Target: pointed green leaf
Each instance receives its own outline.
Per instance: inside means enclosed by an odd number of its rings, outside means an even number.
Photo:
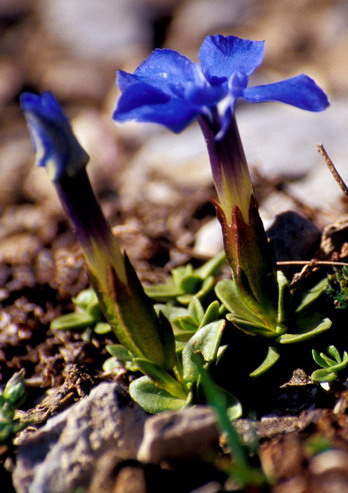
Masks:
[[[332,325],[332,321],[327,318],[323,318],[320,314],[316,313],[311,313],[305,312],[300,316],[296,318],[296,324],[299,330],[298,333],[291,334],[287,333],[282,335],[277,339],[279,343],[284,344],[290,344],[304,341],[316,336],[325,331],[329,329]]]
[[[191,264],[185,264],[187,265],[177,267],[172,270],[171,273],[173,282],[176,286],[181,287],[181,283],[182,283],[184,279],[194,275],[194,270]]]
[[[278,326],[275,324],[272,328],[271,321],[268,325],[263,317],[261,318],[244,303],[243,299],[232,280],[223,280],[218,282],[215,289],[217,296],[230,312],[226,317],[229,320],[246,333],[253,335],[257,334],[266,337],[276,337],[278,334],[277,330]],[[280,326],[279,327],[283,333],[286,329]]]
[[[194,333],[195,332],[189,331],[185,331],[178,329],[174,329],[174,334],[176,343],[184,342],[185,343],[189,341]],[[176,344],[176,349],[178,349],[178,344]]]
[[[191,318],[196,322],[197,326],[198,326],[201,320],[203,319],[204,315],[204,310],[201,303],[200,302],[196,297],[193,297],[188,307],[188,312]]]
[[[282,272],[283,271],[277,271],[278,293],[278,310],[277,319],[279,323],[284,322],[287,318],[288,312],[291,305],[290,291],[289,286],[288,280]]]
[[[53,330],[66,330],[83,329],[90,326],[94,326],[97,320],[87,312],[73,312],[75,313],[70,313],[62,315],[51,321],[50,328]]]
[[[220,308],[219,302],[216,300],[210,304],[205,312],[200,324],[199,328],[203,327],[203,326],[215,321],[219,318],[220,318],[220,313],[219,306]]]
[[[333,372],[329,368],[327,369],[319,369],[314,371],[311,375],[311,379],[315,382],[321,383],[334,381],[337,377],[337,373]]]
[[[169,321],[161,311],[158,316],[159,330],[158,334],[162,344],[165,356],[166,364],[165,369],[172,369],[174,366],[176,361],[175,346],[175,342],[174,333]]]
[[[326,355],[325,353],[321,352],[320,355],[322,359],[326,362],[326,366],[329,367],[333,366],[334,365],[338,363],[333,359]]]
[[[244,303],[240,295],[237,291],[234,282],[231,280],[222,280],[217,283],[215,290],[218,297],[225,306],[231,313],[237,317],[242,320],[250,320],[254,325],[258,325],[259,321],[255,313],[250,310]]]
[[[171,394],[171,395],[180,399],[187,399],[187,394],[186,389],[166,371],[146,359],[134,358],[134,362],[142,372],[152,380],[155,385]]]
[[[133,358],[131,354],[123,345],[119,344],[112,344],[106,346],[106,349],[110,355],[117,357],[121,362],[129,361],[133,361]]]
[[[143,376],[130,383],[129,392],[133,400],[143,408],[147,413],[154,414],[165,411],[175,411],[180,409],[186,405],[186,399],[181,399],[172,395],[168,392],[156,386],[147,376]]]
[[[326,290],[328,288],[329,282],[327,277],[326,277],[318,283],[312,288],[310,290],[306,291],[299,305],[296,310],[297,314],[303,311],[308,309]]]
[[[339,352],[335,346],[334,345],[330,345],[327,349],[328,354],[332,356],[335,360],[337,362],[341,362],[342,360],[341,356],[340,356]]]
[[[221,252],[202,265],[202,266],[195,270],[196,274],[200,276],[202,279],[206,279],[207,277],[214,276],[219,272],[221,268],[226,262],[226,256],[224,251],[221,251]]]
[[[176,318],[172,321],[175,326],[184,331],[192,332],[191,333],[191,334],[197,331],[198,326],[196,322],[188,315],[187,315]]]
[[[182,359],[184,376],[184,381],[189,384],[198,381],[199,375],[197,368],[192,359],[192,355],[198,351],[203,357],[205,362],[209,363],[215,360],[217,356],[217,352],[219,347],[222,334],[225,324],[225,320],[218,320],[207,325],[198,330],[192,337],[183,349]]]
[[[213,277],[208,277],[210,278],[205,279],[202,284],[199,290],[193,291],[193,293],[189,294],[184,294],[177,297],[177,301],[182,304],[184,305],[188,305],[191,301],[193,297],[195,297],[199,299],[203,299],[213,288],[215,284],[215,281]]]
[[[175,299],[182,294],[184,294],[182,289],[176,286],[173,282],[169,281],[167,282],[169,283],[153,285],[149,285],[144,287],[145,293],[152,299],[160,302],[169,301]]]
[[[209,373],[204,367],[204,362],[202,356],[198,353],[193,354],[193,360],[199,374],[201,384],[205,393],[207,402],[214,408],[217,416],[219,426],[222,433],[226,434],[228,443],[234,458],[235,462],[246,470],[249,468],[248,458],[238,433],[232,423],[226,408],[226,395],[220,391],[220,387],[216,386]]]
[[[251,374],[250,372],[250,377],[257,377],[263,374],[269,370],[278,360],[280,356],[279,350],[278,350],[276,346],[269,346],[266,357],[259,367],[255,369]]]
[[[314,349],[312,349],[312,356],[315,362],[320,366],[324,368],[328,367],[327,366],[327,362],[322,358],[321,353]]]
[[[346,361],[343,361],[334,365],[331,366],[327,369],[333,372],[337,372],[342,370],[345,369],[348,364],[348,360],[344,360]]]
[[[133,372],[138,371],[137,365],[133,362],[133,358],[131,354],[125,347],[119,344],[106,345],[106,350],[111,354],[113,358],[110,358],[104,362],[103,367],[103,371],[111,371],[117,366],[117,362],[121,363],[126,369]],[[112,359],[116,357],[116,361]]]
[[[159,303],[154,305],[154,308],[158,316],[161,311],[165,316],[172,323],[176,318],[184,316],[188,314],[188,312],[187,308],[177,306],[172,304],[172,302],[169,302],[165,304]]]

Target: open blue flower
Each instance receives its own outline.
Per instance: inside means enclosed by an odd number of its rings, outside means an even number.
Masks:
[[[63,112],[58,102],[50,92],[45,92],[40,95],[32,93],[25,93],[21,94],[20,99],[21,106],[27,120],[29,130],[36,153],[37,165],[46,167],[51,179],[55,181],[59,180],[63,174],[73,175],[86,166],[89,159],[87,154],[80,145],[74,135],[69,121]]]
[[[133,120],[163,124],[174,132],[180,132],[198,115],[203,115],[215,121],[218,115],[219,124],[218,137],[222,137],[233,113],[236,101],[240,98],[256,103],[270,101],[280,101],[310,111],[320,111],[326,108],[329,103],[326,95],[311,78],[303,74],[280,82],[247,88],[249,77],[262,62],[264,54],[264,42],[247,40],[232,36],[219,35],[207,36],[202,43],[199,54],[200,64],[194,63],[184,56],[175,51],[167,49],[156,50],[131,74],[119,70],[117,83],[122,93],[113,117],[117,121]]]

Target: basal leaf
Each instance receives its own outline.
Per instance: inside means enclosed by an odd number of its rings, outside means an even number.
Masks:
[[[263,374],[271,368],[278,360],[280,356],[279,350],[274,346],[269,346],[266,357],[259,367],[254,370],[250,375],[252,377],[257,377]]]
[[[225,320],[218,320],[207,325],[198,330],[192,337],[183,349],[182,359],[183,365],[184,381],[189,384],[198,381],[199,375],[197,368],[192,359],[192,355],[198,351],[202,355],[205,362],[210,363],[216,359],[219,346],[223,330],[225,326]]]
[[[180,409],[186,405],[186,399],[181,399],[172,395],[171,394],[155,385],[146,375],[131,382],[129,389],[130,394],[133,400],[143,408],[147,413],[154,414],[165,411],[175,411]]]

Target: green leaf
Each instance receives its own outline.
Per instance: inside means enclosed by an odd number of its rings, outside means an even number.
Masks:
[[[226,256],[224,251],[222,251],[208,261],[195,271],[202,279],[205,279],[211,276],[215,276],[219,272],[221,268],[226,262]]]
[[[151,379],[155,385],[162,389],[166,391],[171,395],[180,399],[187,399],[187,392],[185,388],[175,379],[167,372],[150,361],[145,359],[138,358],[134,358],[133,361],[143,373]]]
[[[278,360],[280,356],[279,350],[274,346],[269,346],[268,349],[267,354],[263,362],[251,373],[250,372],[250,377],[257,377],[263,374],[271,368]]]
[[[197,297],[193,297],[188,307],[188,313],[191,318],[196,322],[197,326],[198,326],[201,320],[203,319],[204,315],[204,310],[201,303],[200,302]]]
[[[172,270],[171,277],[166,283],[145,287],[146,294],[156,301],[164,301],[177,300],[180,304],[188,305],[194,296],[200,299],[207,295],[213,288],[215,281],[214,277],[225,262],[225,254],[223,251],[197,269],[194,269],[191,264],[178,267]]]
[[[185,343],[190,340],[194,332],[190,331],[185,331],[178,329],[174,329],[174,334],[176,343],[184,342]],[[176,349],[178,349],[178,344],[176,344]]]
[[[326,363],[326,366],[329,367],[333,366],[333,365],[337,364],[337,361],[329,357],[324,353],[323,352],[319,354]]]
[[[173,324],[180,329],[184,331],[191,332],[191,336],[197,330],[198,326],[196,322],[188,315],[183,316],[176,318],[178,319],[173,320]]]
[[[183,399],[173,396],[168,392],[156,386],[146,375],[131,382],[129,389],[130,394],[133,400],[137,403],[147,412],[151,414],[154,414],[165,411],[175,411],[180,409],[185,406],[187,399]]]
[[[319,353],[317,350],[313,349],[312,350],[312,356],[315,362],[320,366],[324,368],[328,367],[327,366],[327,362],[323,359],[321,355],[323,353]]]
[[[133,361],[133,357],[129,351],[121,344],[113,344],[108,346],[107,344],[106,349],[113,357],[105,361],[103,365],[103,371],[112,371],[117,365],[117,361],[123,365],[126,369],[133,372],[138,371],[138,367]],[[118,361],[113,360],[114,357]]]
[[[132,355],[131,354],[123,345],[119,344],[112,344],[106,346],[106,350],[113,356],[117,357],[121,362],[132,361],[133,359]]]
[[[162,312],[165,316],[166,318],[171,322],[177,318],[180,317],[184,316],[188,314],[187,308],[181,307],[179,307],[168,302],[169,303],[163,304],[155,304],[154,307],[157,314],[158,316],[159,312]]]
[[[219,302],[216,300],[210,304],[205,312],[203,317],[200,323],[200,328],[210,323],[216,321],[219,317],[220,319],[220,312],[219,308],[220,308]]]
[[[284,322],[287,318],[290,305],[291,307],[291,302],[289,284],[287,279],[281,271],[277,271],[278,293],[278,310],[277,319],[279,323]]]
[[[182,278],[180,283],[179,286],[184,293],[195,293],[197,290],[198,286],[200,286],[202,281],[200,277],[196,275],[192,274],[188,276],[183,278]]]
[[[277,325],[276,321],[268,321],[264,318],[266,317],[260,318],[258,313],[256,313],[249,308],[245,303],[235,284],[232,280],[222,280],[217,283],[215,290],[218,297],[230,312],[226,317],[230,321],[243,331],[251,335],[260,335],[264,337],[276,337],[280,332],[284,332],[286,328],[280,324]]]
[[[106,372],[112,372],[117,368],[119,368],[119,362],[117,358],[113,356],[108,358],[104,361],[104,362],[102,366],[103,371]]]
[[[50,328],[53,330],[64,330],[83,329],[90,326],[94,326],[97,321],[94,316],[91,315],[87,312],[75,312],[71,313],[65,314],[51,321]]]
[[[187,265],[177,267],[172,270],[171,273],[173,281],[176,286],[181,287],[182,282],[187,278],[191,277],[189,276],[194,276],[194,270],[191,264],[185,264]]]
[[[335,346],[334,345],[330,345],[327,349],[328,354],[332,356],[336,362],[341,362],[342,360],[341,356],[340,356],[339,352]]]
[[[232,421],[241,417],[243,413],[242,405],[236,396],[230,392],[221,387],[216,385],[216,387],[219,391],[223,397],[225,401],[225,403],[227,415],[230,421]]]
[[[145,286],[144,288],[145,292],[148,296],[154,300],[161,302],[168,301],[175,299],[183,293],[182,289],[175,285],[172,281],[168,281],[167,283],[163,284]]]
[[[304,341],[312,338],[329,329],[332,325],[332,321],[328,318],[324,318],[319,314],[315,312],[311,313],[305,312],[299,316],[295,318],[296,325],[299,329],[298,333],[291,334],[287,333],[282,335],[278,338],[278,342],[282,344],[290,344]]]
[[[194,296],[199,299],[203,299],[213,288],[215,284],[215,280],[213,277],[209,277],[205,279],[204,280],[199,290],[192,294],[187,294],[181,295],[177,297],[177,301],[185,305],[189,304],[193,297]]]
[[[84,311],[88,312],[91,316],[95,318],[96,321],[102,318],[103,314],[100,306],[99,301],[95,292],[92,288],[84,290],[79,293],[77,297],[71,299],[77,307]]]
[[[333,381],[337,379],[337,373],[335,372],[330,371],[330,369],[319,369],[314,371],[311,375],[311,379],[315,382],[320,383],[329,382]]]
[[[94,332],[100,335],[106,334],[112,331],[112,329],[110,325],[106,322],[99,322],[95,325],[94,330]]]
[[[217,417],[219,426],[222,433],[226,434],[229,446],[236,462],[246,468],[249,467],[246,451],[242,444],[241,440],[238,433],[231,422],[226,409],[226,394],[221,392],[219,387],[213,381],[209,373],[204,367],[204,362],[198,352],[193,355],[194,363],[196,367],[208,402],[215,410]]]
[[[306,291],[299,305],[296,309],[296,312],[299,313],[303,311],[308,309],[326,290],[328,288],[329,282],[328,278],[326,277],[318,283],[312,288],[310,290]]]
[[[191,384],[198,381],[199,375],[197,368],[192,359],[192,356],[197,352],[201,353],[206,363],[210,363],[216,359],[219,346],[223,330],[225,326],[225,320],[218,320],[207,325],[199,329],[191,338],[184,348],[182,356],[184,379],[185,383]]]
[[[87,311],[89,306],[93,305],[98,304],[98,299],[95,291],[91,288],[82,291],[75,297],[72,298],[73,303],[80,308],[85,311]]]

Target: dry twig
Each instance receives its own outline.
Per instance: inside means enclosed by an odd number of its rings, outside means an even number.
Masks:
[[[348,187],[338,172],[335,166],[330,158],[327,153],[323,145],[319,144],[317,148],[319,152],[322,156],[324,160],[325,163],[329,169],[335,180],[345,195],[348,200]]]

